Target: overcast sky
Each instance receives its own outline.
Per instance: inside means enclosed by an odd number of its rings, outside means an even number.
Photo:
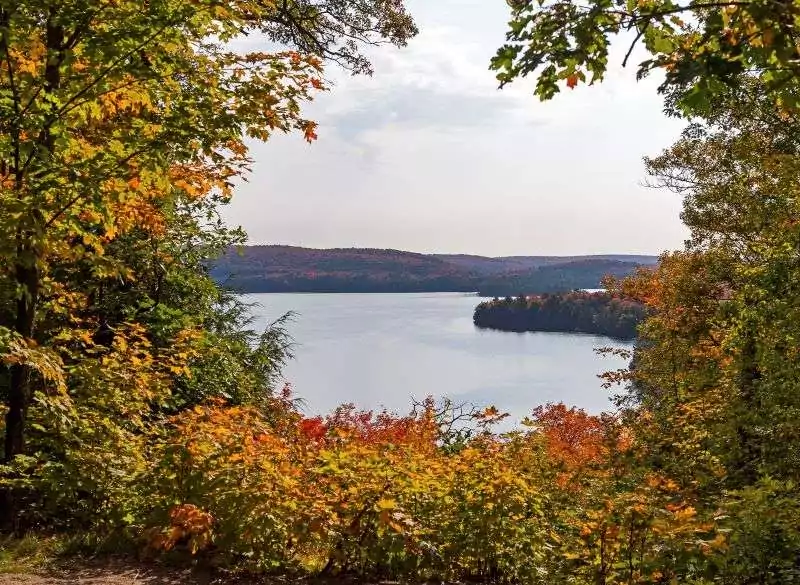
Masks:
[[[678,217],[681,201],[673,194],[644,187],[643,155],[654,155],[677,138],[682,124],[664,117],[655,79],[636,83],[634,68],[620,69],[621,54],[612,59],[612,70],[602,85],[562,91],[552,102],[541,103],[532,95],[533,79],[525,80],[500,91],[487,62],[504,39],[508,10],[504,0],[407,0],[421,32],[404,50],[386,46],[373,52],[374,77],[352,77],[330,68],[325,75],[336,84],[310,107],[308,113],[320,123],[319,140],[310,146],[298,136],[281,137],[253,146],[254,170],[248,183],[241,185],[224,216],[247,230],[252,243],[276,243],[320,247],[380,247],[415,251],[500,255],[527,254],[655,253],[679,247],[686,235]]]

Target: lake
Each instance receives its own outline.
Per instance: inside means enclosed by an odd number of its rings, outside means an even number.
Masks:
[[[367,294],[311,294],[245,294],[245,299],[252,303],[258,329],[289,311],[298,313],[288,328],[296,343],[294,358],[283,373],[297,395],[304,400],[307,414],[324,414],[342,403],[351,402],[365,409],[386,409],[404,414],[411,407],[411,397],[420,399],[430,395],[483,406],[494,405],[511,415],[509,423],[517,423],[537,405],[549,402],[563,402],[596,413],[611,408],[610,391],[602,389],[598,373],[626,366],[624,359],[595,355],[594,347],[628,347],[632,345],[584,334],[502,332],[475,328],[472,322],[473,309],[483,299],[464,293]]]

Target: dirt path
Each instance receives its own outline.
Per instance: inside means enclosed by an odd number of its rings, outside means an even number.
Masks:
[[[279,577],[236,577],[222,574],[157,566],[132,562],[113,561],[97,565],[80,565],[57,568],[40,574],[34,573],[16,574],[0,573],[0,585],[399,585],[395,582],[377,581],[365,581],[342,578],[333,578],[328,580]]]
[[[188,571],[142,567],[136,567],[128,565],[118,565],[105,567],[87,567],[59,570],[46,575],[24,574],[0,574],[0,585],[214,585],[222,582],[211,578],[207,574],[195,573]],[[247,585],[240,581],[237,585]]]

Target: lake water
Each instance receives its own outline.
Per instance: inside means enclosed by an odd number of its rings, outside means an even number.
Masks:
[[[473,308],[482,300],[477,296],[458,293],[423,293],[411,294],[246,294],[246,301],[258,304],[252,311],[260,328],[289,311],[298,313],[288,328],[296,343],[295,358],[284,372],[296,395],[304,399],[307,414],[322,414],[347,401],[367,409],[385,408],[402,413],[409,411],[412,397],[420,399],[430,395],[483,406],[494,405],[511,415],[510,424],[520,420],[537,405],[553,401],[578,406],[595,413],[611,408],[610,391],[602,389],[598,373],[627,365],[623,359],[595,355],[594,347],[626,347],[630,345],[591,335],[551,333],[514,333],[477,329],[472,322]]]

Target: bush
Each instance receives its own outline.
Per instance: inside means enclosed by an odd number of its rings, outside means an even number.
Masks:
[[[157,493],[147,532],[150,545],[162,549],[180,548],[212,557],[219,562],[261,569],[302,568],[334,573],[351,572],[382,577],[447,578],[535,579],[540,571],[545,542],[543,481],[545,463],[542,441],[536,433],[499,436],[483,433],[454,454],[438,446],[438,428],[429,409],[407,417],[356,412],[352,407],[343,408],[326,419],[306,419],[289,410],[279,422],[250,407],[232,407],[219,403],[198,407],[175,418],[153,478]]]

